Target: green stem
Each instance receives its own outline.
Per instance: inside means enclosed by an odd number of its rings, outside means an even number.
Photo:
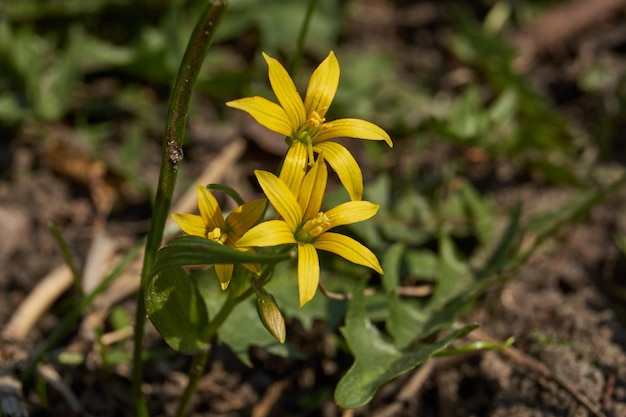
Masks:
[[[140,287],[137,296],[137,306],[134,336],[132,384],[132,397],[137,415],[143,417],[148,415],[147,406],[141,391],[141,384],[143,380],[142,347],[145,319],[145,285],[162,240],[165,222],[170,208],[179,164],[183,158],[182,148],[190,101],[194,85],[211,42],[226,7],[226,0],[211,0],[208,4],[192,33],[180,66],[178,74],[172,91],[164,135],[162,157],[158,186],[145,251]]]
[[[189,407],[199,381],[204,372],[205,367],[210,353],[210,348],[193,356],[189,372],[189,377],[186,388],[180,400],[178,408],[175,417],[183,417],[187,415]],[[228,317],[236,305],[245,300],[253,294],[255,289],[250,287],[238,295],[234,295],[233,287],[227,299],[209,325],[203,336],[205,341],[209,343],[211,339],[217,332],[217,331]],[[258,279],[257,285],[263,286],[266,282],[273,272],[276,264],[270,264],[264,270],[262,274]]]
[[[180,400],[175,417],[185,417],[188,413],[189,407],[199,381],[204,372],[205,367],[210,353],[210,348],[193,356],[189,372],[187,386]],[[248,292],[246,296],[233,297],[229,296],[222,306],[218,313],[211,322],[205,334],[205,340],[209,342],[237,304],[245,299],[249,294]]]
[[[313,14],[317,1],[318,0],[309,0],[307,9],[304,20],[301,27],[297,42],[297,49],[291,64],[290,69],[290,74],[293,80],[295,78],[298,67],[303,55],[304,48],[304,44],[308,30],[309,24]]]

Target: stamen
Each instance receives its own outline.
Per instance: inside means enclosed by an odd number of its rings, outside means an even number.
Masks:
[[[318,128],[324,123],[326,119],[320,116],[318,112],[317,111],[313,111],[307,121],[307,125],[308,124],[312,127],[317,129]]]
[[[311,236],[314,237],[318,236],[330,227],[330,220],[323,212],[319,212],[314,218],[306,222],[302,227],[302,231],[307,233]]]
[[[219,243],[224,244],[228,238],[228,237],[227,233],[222,233],[222,231],[219,227],[215,227],[213,230],[207,233],[207,238],[208,238]]]

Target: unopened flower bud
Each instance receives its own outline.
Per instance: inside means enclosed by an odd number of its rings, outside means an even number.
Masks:
[[[273,296],[265,291],[260,291],[257,297],[257,312],[262,323],[269,333],[281,343],[284,343],[286,335],[286,329],[284,317],[280,311]]]

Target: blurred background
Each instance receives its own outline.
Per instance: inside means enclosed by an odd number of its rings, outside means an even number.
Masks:
[[[578,381],[580,367],[594,375],[582,386],[616,412],[624,411],[625,341],[623,321],[626,298],[626,240],[625,195],[621,187],[602,192],[624,174],[626,112],[626,1],[494,1],[318,0],[305,38],[303,60],[294,64],[298,38],[309,2],[288,0],[232,0],[208,54],[193,97],[177,189],[177,200],[237,140],[245,146],[223,169],[216,180],[237,189],[246,199],[258,196],[252,169],[274,169],[286,147],[283,140],[223,103],[255,94],[274,100],[261,52],[267,52],[295,71],[297,88],[304,94],[310,73],[334,49],[341,67],[339,89],[326,119],[349,117],[364,118],[382,126],[394,140],[393,150],[380,143],[345,141],[363,168],[367,198],[382,205],[373,225],[351,231],[380,253],[399,240],[413,249],[405,264],[409,282],[431,282],[438,235],[445,229],[463,258],[480,257],[493,243],[518,203],[523,203],[527,248],[538,235],[546,244],[528,268],[507,277],[468,312],[492,334],[502,339],[515,334],[519,344],[544,361],[557,362]],[[91,0],[11,0],[0,3],[0,322],[5,322],[41,279],[65,261],[49,225],[59,228],[80,269],[84,268],[96,235],[104,228],[123,251],[146,234],[157,179],[169,94],[190,33],[205,1]],[[247,415],[272,382],[292,378],[297,394],[280,402],[284,415],[340,415],[332,404],[332,385],[349,365],[338,352],[328,352],[313,342],[320,329],[293,324],[301,347],[317,359],[295,365],[292,359],[274,365],[263,351],[251,355],[262,370],[253,371],[225,360],[213,362],[213,377],[225,379],[224,387],[203,386],[221,400],[202,409],[210,415]],[[543,415],[576,415],[577,401],[540,400],[542,389],[536,384],[526,390],[528,414],[495,404],[522,385],[524,372],[509,364],[506,371],[494,371],[482,357],[471,357],[465,369],[451,364],[397,415],[515,415],[531,415],[535,403],[552,410]],[[46,338],[72,302],[71,289],[36,324],[21,345],[30,349]],[[152,382],[156,408],[165,408],[177,385],[162,375],[185,371],[178,358]],[[85,363],[86,369],[67,373],[67,384],[75,384],[95,369]],[[603,397],[610,374],[622,394],[610,401]],[[115,313],[123,324],[132,316],[132,296]],[[87,405],[99,385],[88,381],[81,402]],[[104,415],[118,415],[123,405],[95,406]],[[224,388],[235,389],[245,390],[238,401],[224,397]],[[390,399],[384,396],[360,415],[371,415]],[[593,332],[610,313],[604,337]],[[607,364],[587,369],[601,351]],[[307,385],[307,371],[325,378]],[[37,414],[51,411],[37,400]],[[108,320],[106,329],[124,326]],[[338,189],[332,198],[346,197]],[[567,355],[557,349],[565,344]]]

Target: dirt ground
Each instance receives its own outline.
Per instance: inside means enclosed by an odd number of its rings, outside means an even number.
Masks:
[[[343,416],[534,417],[591,416],[626,417],[626,260],[614,245],[615,234],[626,234],[626,192],[622,191],[595,207],[588,216],[562,230],[501,286],[488,290],[475,311],[462,320],[481,324],[478,340],[516,338],[513,347],[499,352],[482,352],[451,358],[439,358],[384,386],[368,406],[351,411],[340,410],[329,397],[328,387],[333,387],[350,365],[350,358],[326,344],[323,322],[305,332],[298,323],[291,323],[288,332],[307,357],[303,360],[279,359],[260,349],[252,351],[253,369],[242,365],[226,347],[216,346],[193,405],[193,416]],[[33,139],[39,133],[23,128],[14,131],[0,163],[0,323],[9,323],[20,306],[43,279],[64,262],[58,246],[47,225],[52,221],[62,232],[72,252],[85,268],[100,235],[113,253],[123,255],[147,230],[149,214],[148,196],[126,191],[116,183],[116,175],[87,157],[76,169],[80,172],[95,172],[88,182],[61,162],[68,159],[81,161],[81,152],[62,123],[48,126],[46,142]],[[129,368],[123,364],[103,364],[85,322],[60,343],[53,354],[66,354],[66,363],[42,366],[37,373],[50,384],[46,390],[37,377],[27,379],[21,389],[32,416],[131,416]],[[563,74],[576,61],[574,52],[595,39],[614,39],[606,50],[617,55],[626,43],[620,24],[626,15],[612,9],[554,40],[541,36],[541,28],[531,27],[510,36],[534,51],[521,63],[536,87],[550,95],[571,121],[585,125],[578,117],[591,105],[568,94],[575,88]],[[434,49],[443,18],[434,3],[397,2],[392,8],[385,2],[369,0],[355,14],[347,40],[399,47],[416,47],[406,34],[431,31]],[[196,126],[192,117],[190,132],[219,131],[220,145],[209,144],[210,134],[186,151],[184,177],[189,180],[202,173],[207,158],[225,163],[229,168],[212,174],[214,179],[253,194],[244,174],[250,165],[277,158],[263,147],[263,138],[239,126]],[[184,385],[189,357],[167,353],[167,347],[154,332],[148,334],[146,345],[163,348],[163,356],[151,359],[147,366],[144,387],[153,416],[171,415]],[[57,327],[76,294],[70,283],[57,286],[62,294],[19,340],[4,335],[0,347],[0,369],[18,373],[47,336]],[[567,198],[569,192],[539,180],[491,180],[490,191],[499,205],[512,208],[516,201],[523,200],[527,211],[546,209]],[[143,176],[153,185],[158,175],[159,137],[147,147]],[[133,315],[132,283],[113,303]],[[379,17],[361,26],[359,14],[369,7],[377,7]],[[478,183],[502,167],[492,166],[470,178]],[[419,30],[396,16],[422,16]],[[106,193],[116,193],[112,210],[102,206]],[[70,364],[71,352],[85,358],[81,364]],[[70,136],[58,149],[54,138]],[[566,12],[561,9],[559,17],[575,25]],[[606,160],[607,169],[625,161]],[[424,169],[434,169],[426,161]]]

